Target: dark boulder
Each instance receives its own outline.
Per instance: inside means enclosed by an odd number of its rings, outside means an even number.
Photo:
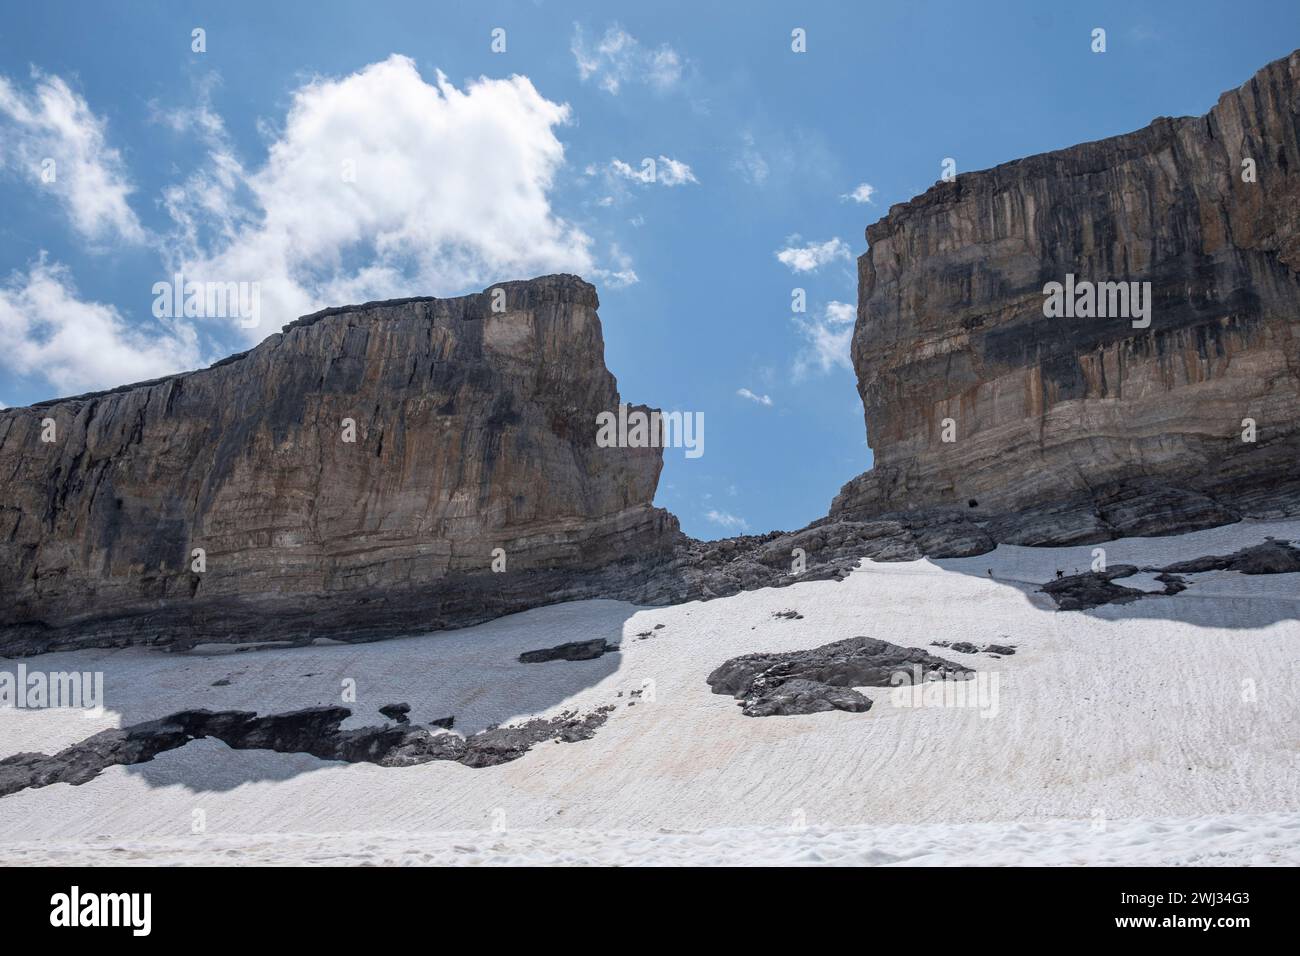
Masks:
[[[919,648],[908,648],[865,636],[846,639],[804,651],[748,654],[728,660],[714,670],[706,679],[714,692],[739,697],[745,696],[754,680],[761,678],[769,684],[794,679],[804,679],[840,687],[889,686],[894,673],[904,673],[910,678],[918,667],[923,675],[957,677],[974,673],[971,669],[934,656]]]
[[[858,687],[898,685],[933,679],[967,679],[975,673],[971,669],[934,656],[919,648],[907,648],[869,637],[854,637],[807,650],[744,655],[727,661],[710,673],[706,679],[714,693],[729,695],[741,700],[743,712],[750,716],[816,712],[835,709],[863,712],[870,706],[871,700],[851,689]],[[852,693],[837,693],[846,689]]]
[[[1147,596],[1147,592],[1114,584],[1112,579],[1127,577],[1137,573],[1138,567],[1131,565],[1115,565],[1103,571],[1090,571],[1075,575],[1062,576],[1043,585],[1041,590],[1053,598],[1059,610],[1084,610],[1107,604],[1127,604]]]
[[[1167,574],[1184,574],[1223,570],[1228,570],[1250,575],[1292,573],[1300,572],[1300,551],[1286,540],[1270,539],[1258,545],[1242,549],[1230,555],[1204,557],[1169,565],[1159,570]]]
[[[618,646],[602,639],[567,643],[548,648],[534,650],[521,653],[517,659],[522,663],[541,663],[553,661],[565,661],[572,662],[596,659],[607,653],[618,650]]]

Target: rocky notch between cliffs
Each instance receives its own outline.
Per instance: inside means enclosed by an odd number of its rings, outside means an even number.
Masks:
[[[417,298],[330,309],[297,320],[253,349],[195,373],[0,412],[0,654],[23,654],[88,644],[356,641],[462,626],[545,604],[600,596],[654,605],[723,596],[747,589],[845,577],[862,558],[887,561],[979,555],[1000,544],[1065,545],[1194,530],[1242,519],[1300,515],[1300,52],[1269,65],[1201,118],[1159,119],[1140,131],[1024,159],[940,183],[868,228],[852,353],[876,467],[846,484],[826,517],[800,530],[701,542],[682,535],[673,516],[653,506],[663,450],[597,446],[596,417],[622,403],[604,359],[596,289],[573,275],[500,283],[479,294],[447,299]],[[1064,278],[1151,283],[1151,320],[1046,318],[1043,288]],[[341,440],[344,419],[354,422],[356,442]],[[57,441],[40,441],[45,421],[54,422]],[[1242,159],[1253,161],[1254,182],[1242,179]]]
[[[993,545],[985,532],[943,515],[893,520],[816,522],[808,529],[705,542],[683,536],[673,515],[652,506],[663,449],[597,446],[597,415],[621,404],[613,376],[605,369],[596,289],[574,276],[549,276],[454,299],[418,298],[331,309],[299,319],[255,348],[203,370],[0,413],[0,654],[21,655],[73,647],[154,644],[181,649],[212,642],[301,644],[320,638],[357,641],[464,626],[545,604],[597,597],[661,604],[731,595],[746,589],[844,577],[862,558],[912,560],[932,551],[980,553]],[[505,312],[490,308],[497,289],[504,293]],[[354,423],[355,442],[343,438],[343,421]],[[203,571],[194,570],[194,549],[203,549]],[[40,441],[49,420],[57,440]],[[495,548],[505,563],[493,570]]]
[[[865,231],[870,248],[859,260],[858,311],[851,348],[875,467],[844,485],[826,517],[799,531],[678,545],[673,588],[697,598],[808,579],[842,578],[862,557],[883,561],[972,556],[1008,544],[1054,546],[1097,543],[1121,537],[1178,534],[1242,520],[1300,515],[1300,163],[1300,56],[1300,50],[1265,67],[1202,117],[1160,118],[1142,130],[957,176],[902,204]],[[1047,318],[1043,288],[1070,275],[1095,281],[1151,283],[1151,322],[1139,329],[1127,318]],[[807,570],[798,578],[789,571],[796,549],[807,555]]]

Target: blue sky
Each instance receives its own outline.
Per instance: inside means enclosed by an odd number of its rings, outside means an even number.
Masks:
[[[46,3],[9,6],[0,28],[0,399],[13,406],[202,365],[249,345],[309,308],[401,294],[453,295],[548,271],[580,271],[599,286],[608,362],[626,400],[705,414],[705,455],[668,449],[658,500],[700,538],[800,526],[823,514],[842,483],[871,465],[847,349],[864,227],[937,180],[945,156],[965,171],[1138,128],[1159,115],[1201,114],[1260,67],[1300,46],[1300,3],[816,3],[692,3]],[[248,331],[227,320],[162,321],[152,315],[153,287],[181,264],[189,277],[264,280],[262,327]],[[355,161],[351,192],[337,188],[340,160]],[[807,313],[791,313],[793,288],[806,289]],[[1106,29],[1106,53],[1090,51],[1093,28]],[[806,30],[807,52],[791,51],[792,29]],[[492,52],[492,30],[505,29],[505,52]],[[207,51],[193,52],[192,30],[203,28]],[[54,182],[41,180],[44,159],[56,159]]]

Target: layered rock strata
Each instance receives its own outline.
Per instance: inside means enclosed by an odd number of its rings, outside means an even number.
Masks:
[[[253,349],[204,370],[0,413],[0,653],[21,653],[81,644],[356,639],[466,624],[553,601],[606,594],[641,580],[681,539],[674,517],[651,505],[662,463],[661,449],[597,447],[596,417],[621,403],[614,378],[605,367],[596,289],[574,276],[550,276],[451,299],[420,298],[332,309],[299,319]]]
[[[960,509],[996,540],[1027,544],[1084,543],[1130,534],[1170,534],[1253,516],[1300,514],[1300,113],[1299,51],[1269,65],[1202,117],[1162,118],[1136,132],[1020,160],[939,183],[866,229],[870,248],[859,260],[859,303],[851,350],[875,462],[872,470],[847,484],[832,506],[832,516],[860,520],[936,508]],[[1079,287],[1078,283],[1149,283],[1149,315],[1108,317],[1048,317],[1044,290],[1052,282]]]

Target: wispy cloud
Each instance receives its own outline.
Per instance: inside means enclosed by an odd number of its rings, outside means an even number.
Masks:
[[[776,252],[777,259],[796,273],[814,271],[824,265],[839,260],[851,260],[849,245],[837,237],[819,243],[815,242],[800,245],[801,238],[798,234],[788,237],[786,247]]]
[[[805,348],[795,357],[793,373],[796,380],[803,378],[812,370],[828,372],[837,367],[852,371],[850,351],[856,313],[852,304],[835,301],[829,301],[820,317],[809,319],[796,316],[794,320],[796,327],[805,340]]]
[[[18,173],[58,198],[76,231],[87,240],[142,243],[147,235],[127,201],[132,189],[120,153],[107,144],[107,121],[93,113],[84,98],[73,91],[62,78],[35,73],[35,89],[28,95],[0,76],[0,166]]]
[[[708,521],[730,530],[746,530],[750,527],[744,518],[722,511],[712,509],[707,512],[705,516]]]
[[[687,184],[699,184],[690,166],[685,163],[661,154],[657,161],[648,157],[640,162],[638,169],[630,164],[614,157],[610,162],[609,170],[616,176],[646,185],[653,184],[669,187]]]
[[[611,244],[609,257],[614,266],[613,270],[601,267],[593,268],[591,272],[592,277],[609,289],[620,289],[640,282],[639,278],[632,266],[632,259],[622,251],[618,244]]]
[[[0,365],[19,375],[41,378],[64,394],[145,380],[201,365],[194,327],[177,324],[131,327],[114,306],[80,299],[67,268],[47,261],[44,254],[25,271],[14,272],[0,288]]]
[[[773,400],[766,394],[758,394],[744,387],[737,390],[736,395],[764,406],[773,406]]]
[[[576,62],[580,79],[584,82],[591,81],[612,95],[618,95],[626,84],[640,83],[661,92],[671,90],[682,82],[683,58],[667,43],[653,49],[645,46],[616,24],[607,28],[604,34],[594,43],[589,43],[581,26],[576,24],[570,47]]]
[[[827,323],[836,326],[850,325],[856,321],[856,310],[852,304],[833,300],[828,302],[824,313]]]
[[[766,157],[758,150],[753,132],[746,131],[742,135],[742,146],[740,154],[733,164],[733,168],[738,171],[743,179],[755,186],[762,186],[768,179],[770,172],[770,166]]]

